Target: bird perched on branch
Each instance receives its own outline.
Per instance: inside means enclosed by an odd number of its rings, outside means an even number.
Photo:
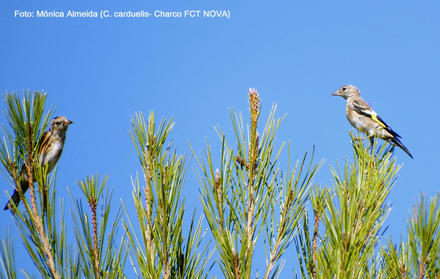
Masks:
[[[38,152],[39,163],[43,166],[47,166],[47,173],[51,172],[56,164],[62,152],[65,140],[66,134],[67,129],[69,125],[74,123],[63,116],[59,116],[54,118],[51,122],[49,130],[44,133],[40,140]],[[23,164],[20,174],[19,182],[20,184],[19,186],[23,195],[26,192],[29,186],[28,177],[25,166]],[[4,208],[4,210],[12,209],[12,201],[17,207],[21,199],[20,194],[17,189],[15,189],[11,198],[8,202]]]
[[[347,118],[353,127],[362,132],[370,139],[370,143],[373,144],[374,138],[376,136],[384,140],[390,141],[401,148],[405,152],[412,158],[413,158],[410,152],[403,144],[400,140],[401,136],[391,129],[391,127],[364,101],[360,95],[360,91],[353,85],[345,85],[340,88],[331,95],[336,96],[342,96],[346,101],[346,114]]]

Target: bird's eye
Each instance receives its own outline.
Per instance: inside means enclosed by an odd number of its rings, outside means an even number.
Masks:
[[[344,91],[348,88],[345,87],[343,87],[342,90]]]

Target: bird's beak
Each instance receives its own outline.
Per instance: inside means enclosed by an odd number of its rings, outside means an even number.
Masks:
[[[341,95],[339,90],[338,90],[334,92],[330,95],[335,96],[341,96]]]
[[[67,120],[66,124],[68,125],[73,124],[73,121],[69,120]]]

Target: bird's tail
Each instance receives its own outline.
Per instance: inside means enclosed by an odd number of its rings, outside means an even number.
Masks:
[[[410,152],[397,137],[393,137],[391,140],[393,143],[399,147],[413,159],[413,157],[411,153]]]
[[[16,190],[18,189],[14,189],[14,191],[10,199],[6,205],[5,204],[4,210],[12,209],[12,202],[14,202],[14,203],[17,207],[21,200],[21,195],[24,195],[29,186],[27,181],[22,179],[21,181],[22,181],[20,185],[22,193],[20,196],[20,193]]]
[[[12,203],[13,201],[16,206],[18,206],[18,205],[21,200],[21,198],[19,192],[16,190],[14,190],[13,194],[7,204],[5,205],[4,210],[7,210],[12,208]]]

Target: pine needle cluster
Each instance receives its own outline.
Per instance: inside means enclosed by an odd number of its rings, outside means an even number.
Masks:
[[[278,130],[284,117],[277,117],[275,104],[264,121],[260,120],[262,104],[258,90],[249,90],[249,116],[246,121],[241,113],[231,111],[230,116],[233,133],[228,135],[220,127],[216,127],[220,148],[213,148],[208,143],[201,153],[191,146],[200,187],[200,200],[204,213],[197,217],[194,211],[189,222],[185,222],[186,207],[182,194],[189,163],[186,156],[178,153],[169,138],[175,122],[163,118],[158,122],[153,111],[146,118],[141,111],[132,116],[130,134],[138,157],[141,173],[132,177],[132,201],[136,214],[129,215],[126,202],[115,208],[108,176],[91,175],[77,181],[81,196],[75,196],[69,191],[74,207],[69,211],[74,224],[67,224],[63,200],[57,196],[55,184],[56,170],[49,173],[47,167],[39,165],[38,151],[40,139],[47,129],[54,110],[46,107],[46,96],[44,92],[7,93],[5,97],[7,123],[2,123],[2,137],[0,145],[0,163],[10,185],[19,191],[24,204],[17,206],[12,204],[11,212],[24,246],[41,278],[127,278],[127,271],[130,267],[138,278],[211,278],[214,265],[225,278],[255,278],[262,269],[264,278],[279,278],[286,263],[296,268],[291,277],[312,278],[440,278],[440,201],[438,195],[428,199],[421,195],[412,210],[407,223],[407,232],[402,241],[396,243],[384,236],[386,220],[391,210],[389,194],[396,181],[396,175],[400,168],[393,156],[393,147],[385,143],[367,147],[352,134],[353,158],[330,168],[332,178],[327,186],[317,185],[313,179],[324,163],[314,161],[314,150],[296,161],[290,159],[290,143],[279,143],[277,139]],[[0,242],[0,278],[19,278],[12,237],[7,230]],[[256,268],[256,254],[265,256],[266,266]],[[24,176],[29,190],[29,197],[19,190]],[[34,276],[20,266],[20,271],[27,279]],[[297,253],[297,258],[286,257],[289,250]]]

